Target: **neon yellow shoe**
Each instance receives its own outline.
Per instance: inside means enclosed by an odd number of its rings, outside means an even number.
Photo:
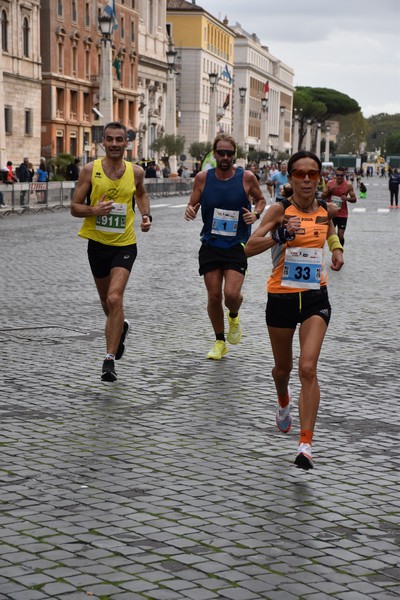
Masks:
[[[212,349],[207,355],[207,359],[220,360],[226,353],[227,355],[228,350],[225,342],[221,340],[216,340]]]
[[[240,323],[240,319],[239,314],[236,318],[231,318],[228,311],[228,317],[229,329],[227,335],[227,341],[232,345],[238,344],[241,339],[242,335],[242,331]]]

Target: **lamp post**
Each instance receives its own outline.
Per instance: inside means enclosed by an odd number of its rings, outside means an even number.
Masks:
[[[170,38],[168,48],[166,53],[168,68],[167,84],[166,103],[166,110],[165,133],[171,135],[176,136],[177,131],[176,120],[176,81],[175,64],[177,53],[174,48],[173,42]],[[169,159],[171,173],[177,173],[177,159],[176,155],[171,155]]]
[[[216,85],[218,81],[218,73],[209,73],[210,91],[210,100],[209,123],[209,140],[212,144],[216,135],[217,111],[217,100]]]
[[[241,145],[245,153],[247,152],[246,141],[247,136],[246,134],[247,128],[245,116],[244,106],[246,98],[247,91],[247,87],[240,87],[239,90],[240,105],[241,135]]]
[[[307,121],[306,132],[305,149],[306,151],[310,151],[311,149],[311,121],[309,118]]]
[[[328,162],[330,159],[330,147],[329,149],[330,143],[330,139],[329,141],[330,135],[330,127],[328,126],[326,126],[325,139],[325,162]]]
[[[280,106],[280,110],[279,135],[279,150],[280,152],[284,152],[284,138],[285,118],[285,110],[286,110],[285,106]]]
[[[317,126],[316,148],[316,154],[320,159],[321,155],[321,123],[318,123]]]
[[[268,122],[268,105],[269,101],[268,98],[264,97],[261,100],[262,111],[263,125],[263,130],[261,133],[262,139],[264,142],[264,147],[266,152],[269,153],[269,145]]]
[[[99,27],[102,35],[101,40],[100,82],[99,91],[99,111],[102,115],[100,124],[104,125],[113,120],[113,92],[112,69],[112,48],[111,37],[114,23],[111,15],[104,13],[98,19]]]

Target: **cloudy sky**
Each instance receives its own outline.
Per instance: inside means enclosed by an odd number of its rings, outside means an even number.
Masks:
[[[283,3],[272,0],[196,0],[196,4],[222,21],[226,15],[231,26],[238,22],[248,33],[255,33],[263,45],[268,46],[270,53],[294,69],[295,73],[294,85],[331,88],[346,94],[358,102],[365,117],[384,112],[389,114],[400,113],[400,0],[336,0],[332,2],[317,0],[287,0]]]

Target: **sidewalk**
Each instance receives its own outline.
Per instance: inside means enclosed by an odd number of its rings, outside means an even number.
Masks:
[[[315,469],[307,473],[293,467],[298,435],[297,410],[290,434],[280,434],[274,423],[275,397],[271,378],[272,358],[265,325],[265,281],[272,265],[269,253],[250,259],[242,316],[243,338],[219,363],[205,360],[213,340],[203,283],[197,272],[200,220],[188,223],[182,217],[187,197],[171,197],[152,205],[153,231],[146,235],[138,231],[138,256],[126,295],[126,314],[133,326],[126,355],[118,364],[116,384],[101,383],[100,374],[104,350],[104,320],[87,262],[85,242],[76,236],[80,221],[63,211],[8,216],[0,221],[2,259],[0,337],[4,357],[0,385],[1,442],[0,600],[218,600],[325,600],[382,600],[400,598],[400,506],[399,447],[400,426],[399,315],[400,285],[398,273],[400,210],[388,211],[387,181],[369,181],[368,198],[355,206],[366,212],[350,212],[345,249],[345,266],[340,273],[330,272],[329,288],[333,314],[320,361],[321,404],[315,438]],[[295,401],[299,393],[296,346],[292,385]]]

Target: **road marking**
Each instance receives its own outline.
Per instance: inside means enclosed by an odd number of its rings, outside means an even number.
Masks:
[[[169,205],[170,208],[183,208],[187,206],[187,202],[186,204],[173,205]]]
[[[356,213],[354,212],[362,213],[366,212],[366,208],[354,208],[352,212],[353,212]]]
[[[161,208],[171,206],[168,204],[151,204],[151,209],[156,208]]]
[[[384,208],[381,208],[377,209],[377,212],[382,213],[386,213],[390,212],[390,209]]]

